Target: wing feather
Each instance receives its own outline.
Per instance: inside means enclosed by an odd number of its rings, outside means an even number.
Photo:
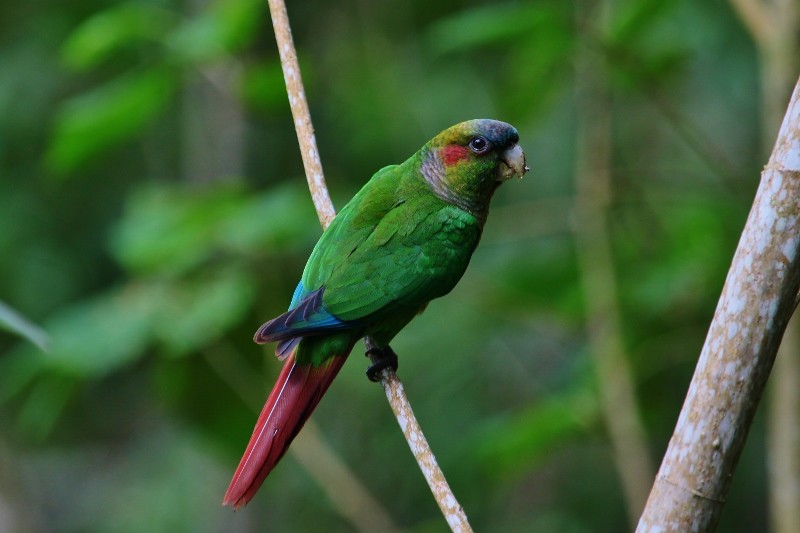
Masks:
[[[276,354],[289,354],[299,337],[361,326],[392,312],[398,306],[404,309],[418,309],[430,300],[448,293],[461,277],[480,238],[480,225],[474,216],[438,198],[426,187],[403,187],[403,167],[394,166],[383,169],[345,206],[320,239],[310,257],[288,311],[263,325],[255,337],[256,342],[280,341]]]

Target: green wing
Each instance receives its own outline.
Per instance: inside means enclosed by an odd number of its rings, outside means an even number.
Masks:
[[[448,293],[461,277],[479,240],[480,230],[476,219],[471,215],[439,199],[423,184],[410,184],[402,181],[403,167],[388,167],[378,173],[340,213],[323,236],[311,256],[303,276],[303,284],[309,291],[325,286],[322,302],[325,309],[342,321],[360,321],[402,308],[416,310],[432,299]]]

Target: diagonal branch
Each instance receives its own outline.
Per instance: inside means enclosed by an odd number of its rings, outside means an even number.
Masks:
[[[761,182],[738,246],[676,427],[638,527],[638,531],[678,530],[712,531],[718,522],[736,466],[786,326],[794,310],[800,282],[800,168],[800,81],[796,86],[771,157],[762,174]]]
[[[770,403],[767,418],[766,435],[767,451],[766,458],[769,477],[769,507],[772,530],[776,533],[792,533],[800,531],[800,422],[800,322],[796,316],[787,328],[777,355],[771,384],[768,389]],[[796,0],[731,0],[744,24],[750,31],[759,56],[761,117],[760,137],[765,154],[772,148],[771,143],[781,124],[785,104],[791,92],[792,83],[800,65],[797,48],[800,43],[800,7]]]
[[[302,81],[284,0],[268,0],[289,100],[309,187],[317,213],[323,228],[327,227],[336,215],[325,182]],[[445,518],[453,531],[466,533],[472,531],[464,511],[458,503],[437,463],[411,408],[399,377],[390,368],[381,372],[381,382],[391,407],[426,480]]]

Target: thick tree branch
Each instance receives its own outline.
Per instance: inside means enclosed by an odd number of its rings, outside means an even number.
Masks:
[[[770,386],[767,391],[770,401],[767,423],[767,464],[769,476],[769,506],[772,532],[777,533],[794,533],[800,530],[800,321],[796,315],[787,328],[777,355]],[[785,110],[784,105],[791,93],[792,83],[800,65],[797,49],[800,39],[800,4],[795,0],[730,0],[753,37],[759,57],[760,81],[761,142],[765,155],[769,152]]]
[[[277,42],[289,100],[311,195],[321,224],[325,229],[334,218],[335,212],[326,186],[301,77],[284,0],[269,0],[269,6]],[[392,409],[426,480],[445,518],[453,531],[463,533],[472,531],[463,510],[455,498],[433,454],[415,417],[404,391],[401,381],[391,369],[384,369],[381,374],[381,382]]]
[[[680,531],[710,531],[716,526],[730,486],[731,479],[786,326],[793,312],[800,283],[800,147],[800,82],[795,89],[769,162],[763,171],[760,185],[736,252],[678,422],[638,527],[639,531],[675,530]]]

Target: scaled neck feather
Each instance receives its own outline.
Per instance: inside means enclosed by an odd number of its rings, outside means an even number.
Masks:
[[[448,182],[448,177],[444,164],[436,150],[426,150],[421,157],[420,173],[436,195],[446,202],[454,205],[471,214],[477,218],[482,227],[487,217],[488,211],[488,202],[481,199],[474,199],[458,193]]]

